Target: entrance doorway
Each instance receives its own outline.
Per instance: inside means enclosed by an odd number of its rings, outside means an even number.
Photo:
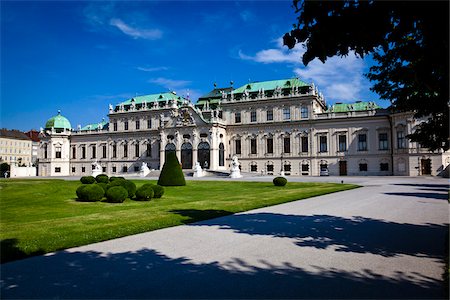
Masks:
[[[198,146],[198,161],[203,169],[209,169],[210,165],[210,147],[208,143],[206,142],[200,142]]]
[[[192,151],[192,145],[189,143],[183,143],[181,147],[181,157],[182,169],[192,169],[192,162],[193,158]]]
[[[347,174],[347,161],[339,161],[339,175],[342,176],[346,176]]]
[[[170,143],[166,145],[165,150],[165,158],[167,158],[167,154],[170,152],[176,152],[176,148],[175,144],[171,143]]]
[[[431,175],[431,159],[421,159],[421,174],[424,175]]]

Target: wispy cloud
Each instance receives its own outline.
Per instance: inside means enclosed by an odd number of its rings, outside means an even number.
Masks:
[[[365,67],[365,62],[354,54],[350,54],[344,58],[334,57],[328,59],[325,64],[316,59],[311,62],[305,67],[301,62],[301,58],[305,51],[304,45],[298,43],[291,51],[284,46],[281,38],[274,41],[277,46],[273,48],[260,50],[253,55],[244,54],[242,50],[238,50],[238,57],[243,60],[247,60],[265,64],[280,63],[286,63],[292,66],[294,74],[303,80],[315,83],[328,99],[335,101],[350,102],[360,99],[363,91],[369,89],[369,85],[368,81],[363,75]]]
[[[170,90],[174,90],[184,88],[190,85],[192,81],[182,80],[177,80],[160,77],[158,78],[154,78],[149,80],[148,82],[151,83],[159,85]]]
[[[140,70],[141,71],[148,72],[152,72],[168,70],[170,68],[163,66],[159,67],[137,67],[136,69]]]
[[[240,18],[245,22],[250,22],[255,20],[255,16],[251,11],[247,10],[244,10],[240,12]]]
[[[120,19],[116,18],[112,18],[114,19],[111,19],[109,24],[117,28],[125,34],[135,39],[139,39],[139,38],[151,40],[156,40],[162,38],[163,33],[161,30],[157,29],[145,29],[134,27],[131,26]]]

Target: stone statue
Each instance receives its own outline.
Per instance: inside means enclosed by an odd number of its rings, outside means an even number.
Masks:
[[[140,177],[145,177],[150,173],[150,169],[149,169],[147,164],[146,162],[142,162],[142,163],[139,174]]]
[[[203,177],[204,175],[204,173],[201,167],[199,162],[198,161],[195,163],[193,177]]]
[[[113,108],[112,104],[109,104],[109,112],[112,113],[113,112]]]
[[[232,159],[231,168],[231,172],[230,177],[233,178],[240,178],[243,176],[240,173],[240,167],[239,169],[240,164],[238,160],[237,156],[233,156]]]
[[[92,176],[95,177],[98,175],[102,174],[102,168],[100,164],[96,161],[92,164],[93,167],[92,172]]]

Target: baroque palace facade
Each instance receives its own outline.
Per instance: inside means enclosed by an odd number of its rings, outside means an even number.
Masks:
[[[40,145],[38,171],[40,176],[82,176],[91,174],[94,163],[98,163],[108,175],[121,175],[139,172],[143,162],[151,169],[161,169],[167,151],[175,151],[183,169],[192,169],[197,161],[206,170],[228,172],[234,155],[239,159],[242,172],[269,175],[313,176],[326,175],[396,175],[410,176],[425,175],[443,176],[447,171],[450,160],[450,152],[431,152],[406,138],[420,121],[413,118],[412,113],[393,113],[370,102],[358,102],[351,104],[337,103],[329,108],[326,104],[324,98],[314,85],[295,78],[280,80],[248,83],[238,88],[215,88],[209,93],[199,98],[195,105],[173,92],[134,97],[109,108],[109,120],[72,129],[69,121],[60,114],[49,119],[40,134]]]

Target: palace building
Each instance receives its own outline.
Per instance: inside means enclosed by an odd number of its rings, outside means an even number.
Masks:
[[[205,170],[229,172],[232,158],[236,156],[240,163],[242,172],[267,175],[306,176],[333,175],[398,175],[407,176],[428,175],[441,176],[448,173],[450,153],[439,151],[434,153],[407,139],[407,135],[413,132],[421,120],[414,119],[412,113],[394,113],[380,107],[373,102],[337,103],[328,107],[323,96],[314,85],[304,82],[297,78],[249,83],[239,87],[214,88],[211,92],[199,98],[195,105],[174,92],[170,92],[134,97],[109,108],[108,120],[73,129],[69,121],[59,113],[49,119],[40,134],[40,145],[38,171],[40,176],[83,176],[92,174],[92,163],[97,162],[106,174],[119,176],[139,172],[143,162],[151,169],[161,169],[167,152],[175,152],[184,170],[191,170],[197,161]]]

